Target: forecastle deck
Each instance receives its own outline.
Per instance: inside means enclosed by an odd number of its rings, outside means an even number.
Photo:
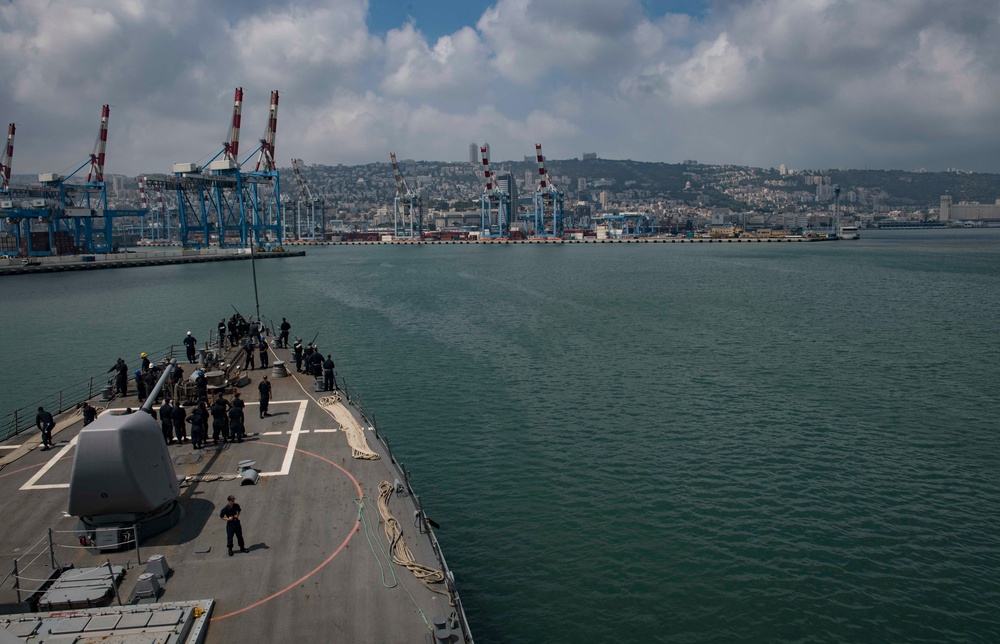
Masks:
[[[0,600],[8,611],[24,608],[33,591],[64,569],[106,565],[127,567],[118,595],[125,606],[154,602],[154,598],[136,598],[136,584],[152,555],[161,555],[173,572],[160,581],[156,601],[166,610],[172,602],[210,601],[208,629],[192,629],[188,639],[170,641],[340,641],[351,642],[472,641],[453,580],[407,479],[357,403],[341,392],[318,392],[314,378],[296,373],[293,364],[287,377],[275,377],[273,369],[249,371],[250,383],[242,387],[248,435],[243,443],[223,443],[196,450],[188,442],[167,447],[177,475],[185,477],[179,500],[185,514],[180,524],[159,535],[125,543],[123,551],[103,552],[81,542],[76,518],[66,515],[67,493],[82,418],[78,410],[58,416],[52,451],[41,451],[38,433],[24,433],[0,444],[0,511],[5,518],[0,537]],[[218,516],[231,493],[240,505],[248,553],[226,554],[226,524]],[[378,503],[382,483],[388,511],[397,520],[403,535],[391,553]],[[441,570],[440,583],[424,583],[408,568],[390,562],[391,555],[404,556],[408,548],[419,574]],[[266,373],[274,388],[269,417],[260,418],[256,387]],[[134,395],[108,402],[90,401],[105,414],[122,413],[126,407],[139,407]],[[238,463],[250,459],[260,473],[257,485],[241,485]],[[363,437],[376,459],[353,458],[350,434]],[[12,634],[28,628],[24,619],[14,614],[0,621]],[[289,360],[289,350],[271,349],[271,360]],[[82,612],[62,610],[59,617],[83,617]],[[96,636],[83,620],[74,625]],[[107,603],[119,603],[112,594]]]

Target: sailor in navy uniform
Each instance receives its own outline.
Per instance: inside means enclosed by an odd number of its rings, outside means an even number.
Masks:
[[[231,495],[228,498],[228,503],[220,512],[220,518],[226,521],[227,545],[228,555],[233,557],[233,538],[235,536],[240,548],[240,552],[245,553],[250,551],[246,549],[240,521],[241,507],[235,503],[235,497]]]

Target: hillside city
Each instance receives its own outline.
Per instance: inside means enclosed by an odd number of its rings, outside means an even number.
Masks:
[[[895,222],[936,222],[942,195],[951,195],[954,203],[997,203],[1000,187],[997,175],[951,170],[945,172],[869,170],[808,170],[705,164],[690,159],[677,164],[600,159],[595,153],[586,153],[580,159],[546,160],[549,179],[564,195],[564,215],[568,227],[587,226],[591,217],[607,213],[642,213],[648,216],[654,229],[665,232],[730,224],[745,228],[801,229],[830,227],[839,188],[839,213],[863,227]],[[391,226],[396,185],[392,167],[388,162],[352,166],[299,163],[304,187],[297,184],[291,168],[281,169],[281,191],[288,221],[313,202],[317,215],[337,226]],[[411,188],[418,189],[423,200],[425,226],[431,230],[443,216],[472,227],[478,221],[484,181],[481,165],[471,159],[461,162],[400,160],[401,170]],[[493,173],[516,184],[517,213],[531,213],[539,175],[534,156],[517,161],[493,163]],[[106,175],[110,208],[137,208],[141,205],[136,177]],[[34,184],[36,178],[30,175],[13,176],[11,184]],[[173,209],[172,194],[163,194],[165,208]]]

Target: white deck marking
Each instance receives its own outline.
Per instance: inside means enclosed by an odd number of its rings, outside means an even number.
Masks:
[[[259,476],[284,476],[289,474],[296,449],[298,439],[301,434],[308,434],[310,430],[303,430],[302,427],[309,400],[304,399],[300,400],[270,401],[274,404],[299,404],[292,430],[287,432],[290,436],[280,471],[268,472],[261,472]],[[36,484],[52,467],[69,453],[77,445],[77,437],[74,437],[71,441],[51,457],[45,465],[20,488],[21,491],[53,489],[66,489],[70,487],[69,483],[40,485]],[[261,436],[284,435],[284,431],[272,431],[270,432],[260,432]],[[15,449],[21,446],[0,446],[4,449]],[[336,432],[341,430],[314,430],[318,432]],[[259,405],[259,403],[246,403],[246,407]]]
[[[307,408],[308,400],[284,400],[274,404],[278,404],[299,403],[299,408],[292,429],[289,433],[289,439],[281,470],[276,472],[261,472],[259,476],[284,476],[289,474],[291,465],[295,452],[299,435],[303,433],[302,429],[305,413]]]
[[[342,431],[341,429],[316,429],[312,430],[315,433],[336,433]]]
[[[43,467],[20,488],[21,491],[34,490],[50,489],[69,488],[69,484],[56,484],[36,485],[36,482],[42,478],[46,473],[76,445],[78,437],[74,437],[70,442],[54,455],[50,459]]]

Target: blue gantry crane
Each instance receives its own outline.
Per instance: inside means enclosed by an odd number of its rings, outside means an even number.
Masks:
[[[563,192],[556,189],[550,180],[545,167],[541,144],[535,143],[539,179],[534,196],[534,236],[543,237],[560,237],[563,233]]]
[[[396,185],[396,193],[394,201],[394,237],[400,238],[423,239],[423,208],[422,197],[419,192],[412,189],[407,183],[399,167],[395,153],[390,153],[390,157]]]
[[[186,248],[207,248],[213,240],[221,247],[253,245],[266,248],[282,245],[283,233],[279,172],[274,161],[278,100],[278,91],[272,91],[268,120],[264,136],[255,150],[241,162],[239,152],[243,89],[236,88],[229,134],[221,149],[203,166],[193,163],[174,163],[172,176],[147,177],[147,185],[175,191],[181,244]],[[242,167],[256,155],[257,160],[253,171],[243,172]]]
[[[55,173],[43,173],[39,175],[40,188],[6,189],[6,195],[0,202],[0,213],[5,219],[8,231],[16,240],[16,254],[35,256],[81,252],[110,252],[113,248],[113,219],[118,218],[142,218],[146,213],[141,210],[109,210],[107,200],[107,192],[104,176],[110,107],[103,104],[99,133],[93,151],[87,160],[66,176]],[[14,127],[12,123],[9,129],[7,150],[4,155],[4,174],[8,182],[13,148]],[[85,183],[76,183],[69,181],[88,165],[89,169]],[[4,254],[12,254],[8,249]]]
[[[489,150],[488,144],[484,144],[480,149],[485,182],[485,187],[481,197],[481,234],[485,237],[503,238],[509,236],[511,211],[510,194],[504,191],[496,179],[490,167]]]

